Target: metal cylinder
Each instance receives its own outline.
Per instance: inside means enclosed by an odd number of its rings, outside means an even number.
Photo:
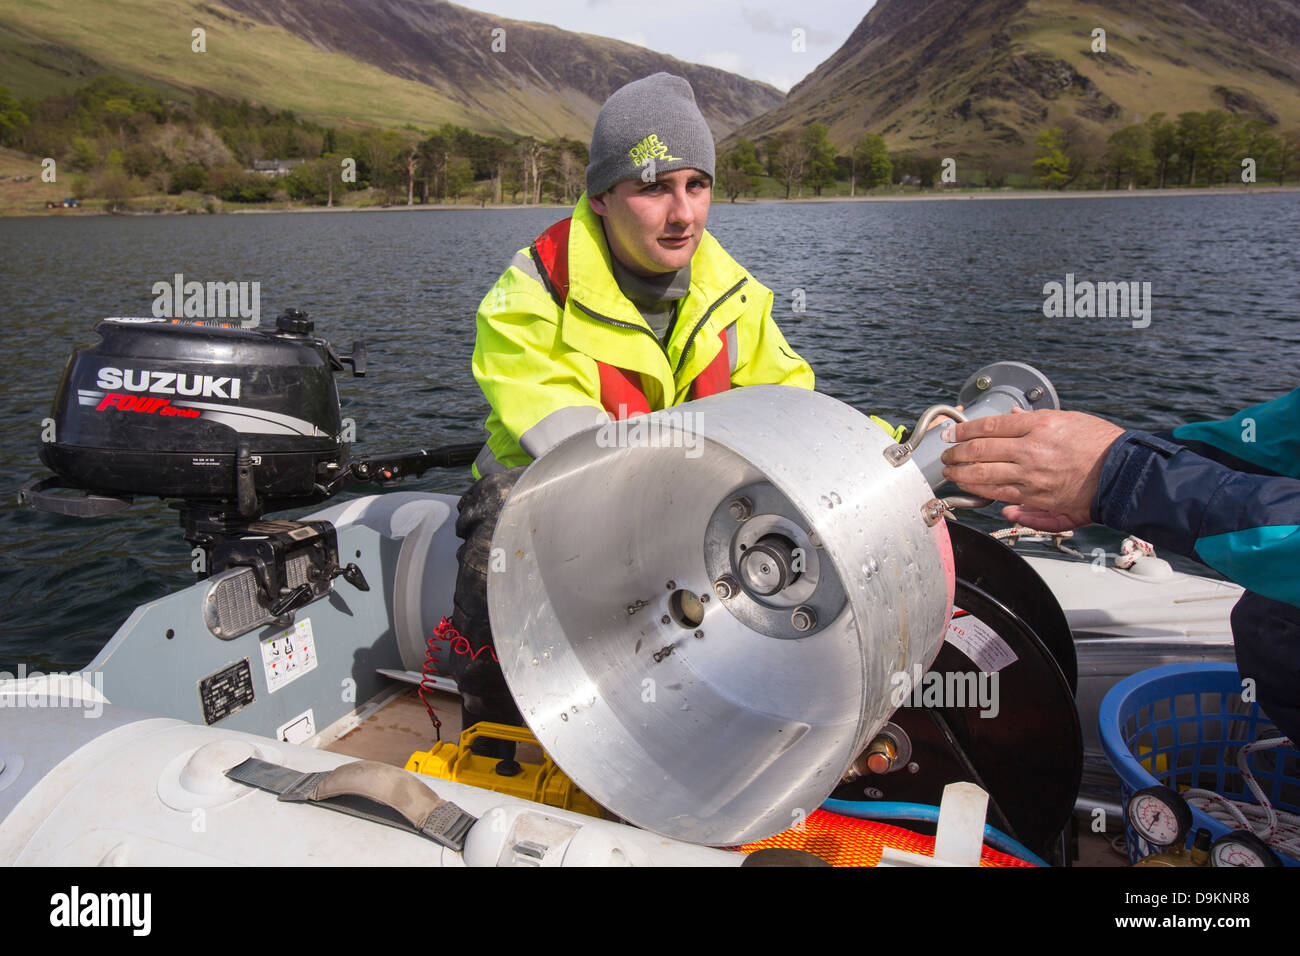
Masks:
[[[1017,362],[998,362],[982,368],[968,378],[959,391],[956,403],[962,406],[968,420],[1010,413],[1016,406],[1026,411],[1061,408],[1059,398],[1049,379],[1032,366]],[[910,457],[935,489],[945,483],[942,473],[943,464],[939,457],[950,446],[940,438],[943,427],[935,427],[927,434]]]
[[[502,567],[489,576],[489,606],[498,657],[516,703],[543,747],[576,784],[611,811],[644,828],[698,844],[731,845],[764,838],[791,827],[820,804],[890,715],[892,676],[934,660],[945,633],[954,587],[952,555],[944,521],[929,527],[922,514],[933,492],[916,466],[891,467],[882,457],[890,436],[856,410],[823,394],[782,386],[752,386],[572,436],[528,468],[502,511],[492,545]],[[755,571],[760,589],[743,573],[747,551],[779,543],[783,573]],[[681,614],[685,606],[700,610],[702,620]]]

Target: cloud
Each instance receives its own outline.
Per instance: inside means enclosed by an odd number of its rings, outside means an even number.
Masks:
[[[788,93],[795,81],[788,74],[775,74],[761,73],[751,78],[769,84],[784,93]]]
[[[744,55],[733,51],[708,51],[701,54],[700,61],[705,65],[730,72],[747,76],[753,74]]]
[[[774,73],[770,70],[756,69],[744,55],[733,51],[708,51],[700,54],[699,63],[772,85],[784,93],[788,91],[795,81],[787,73]]]
[[[835,44],[843,42],[843,38],[833,31],[816,28],[792,18],[778,19],[770,10],[753,8],[746,6],[741,9],[741,17],[750,28],[757,33],[775,35],[790,38],[794,29],[798,27],[804,29],[807,42],[815,44]]]

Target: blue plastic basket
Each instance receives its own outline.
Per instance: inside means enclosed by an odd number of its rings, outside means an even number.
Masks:
[[[1189,663],[1164,666],[1139,672],[1118,683],[1104,696],[1099,713],[1100,739],[1109,762],[1119,776],[1125,805],[1136,790],[1162,783],[1176,790],[1199,788],[1214,791],[1233,801],[1256,802],[1241,776],[1236,763],[1239,748],[1276,729],[1254,702],[1243,701],[1243,686],[1234,665],[1222,663]],[[1247,765],[1274,808],[1300,813],[1300,751],[1286,747],[1250,754]],[[1197,828],[1206,827],[1214,840],[1234,829],[1194,809],[1189,845]],[[1139,838],[1125,821],[1131,863],[1157,850]],[[1279,853],[1286,866],[1300,866],[1300,861]]]

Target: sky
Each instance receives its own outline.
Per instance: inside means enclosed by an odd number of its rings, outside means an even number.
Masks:
[[[713,66],[773,85],[785,92],[838,49],[874,4],[875,0],[797,0],[731,0],[546,0],[452,0],[462,6],[512,19],[542,21],[567,30],[595,34],[635,43],[688,62]],[[795,49],[802,39],[803,50]]]

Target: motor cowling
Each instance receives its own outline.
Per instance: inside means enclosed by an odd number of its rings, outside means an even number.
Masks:
[[[101,341],[73,352],[53,404],[54,436],[40,447],[41,460],[69,485],[106,495],[152,495],[166,498],[236,500],[241,496],[237,467],[242,449],[253,492],[263,501],[289,504],[318,497],[317,482],[347,457],[334,374],[344,363],[326,341],[311,336],[312,325],[303,313],[286,309],[273,330],[148,318],[107,318],[95,325]]]

